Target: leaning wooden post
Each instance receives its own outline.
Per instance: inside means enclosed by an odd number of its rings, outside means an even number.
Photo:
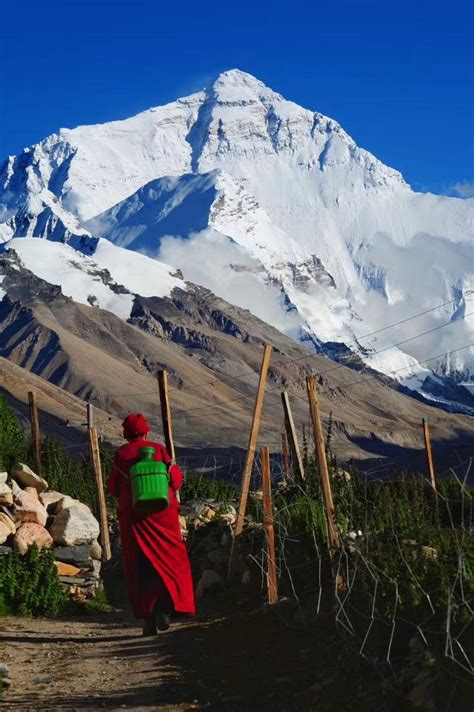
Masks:
[[[270,345],[265,345],[261,366],[258,386],[253,415],[252,424],[249,437],[246,457],[242,474],[240,499],[234,531],[234,537],[229,560],[228,577],[231,576],[236,537],[240,535],[243,529],[244,520],[247,504],[252,471],[254,460],[263,404],[265,388],[271,356],[272,348]]]
[[[102,561],[105,562],[109,561],[111,557],[111,549],[104,489],[98,437],[97,428],[91,427],[88,431],[89,445],[91,460],[95,476],[97,497],[99,510],[100,534],[100,541],[102,548]]]
[[[430,435],[428,421],[423,417],[423,427],[425,448],[428,470],[430,478],[431,485],[434,491],[437,492],[435,473],[433,460],[432,453]]]
[[[337,531],[331,485],[326,457],[324,439],[321,421],[316,385],[314,376],[306,376],[307,390],[316,447],[321,476],[321,480],[326,513],[330,548],[333,554],[339,547],[339,539]]]
[[[303,462],[297,437],[296,430],[290,405],[289,400],[288,393],[285,391],[281,393],[282,402],[284,413],[286,430],[288,439],[293,457],[295,467],[301,480],[305,479]]]
[[[36,473],[40,476],[42,475],[41,452],[41,437],[38,413],[36,402],[36,397],[34,391],[29,391],[28,396],[30,419],[31,431],[35,462]]]
[[[268,603],[271,604],[278,602],[277,572],[276,565],[275,538],[273,520],[273,512],[271,486],[270,463],[269,451],[268,447],[263,447],[261,451],[262,469],[262,482],[263,500],[264,522],[264,529],[266,538],[267,558],[267,579]]]
[[[158,380],[163,429],[164,436],[165,440],[166,448],[171,458],[173,465],[175,462],[175,452],[172,428],[172,422],[168,389],[168,374],[166,370],[158,370]],[[178,490],[175,495],[179,503],[180,501],[180,494]]]

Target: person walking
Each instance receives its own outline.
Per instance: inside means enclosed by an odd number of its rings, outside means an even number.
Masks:
[[[175,613],[191,615],[195,613],[194,594],[190,564],[185,544],[182,538],[179,520],[179,505],[176,495],[184,480],[179,467],[173,463],[165,447],[159,443],[149,441],[150,426],[142,413],[128,415],[123,422],[123,435],[127,442],[117,450],[108,481],[108,489],[111,495],[118,498],[118,517],[122,551],[122,562],[129,597],[135,617],[144,619],[143,635],[156,635],[158,630],[163,631],[169,627],[171,615]],[[139,460],[139,452],[144,446],[156,449],[154,459],[165,463],[168,468],[169,482],[169,504],[163,511],[144,513],[133,508],[130,469]]]

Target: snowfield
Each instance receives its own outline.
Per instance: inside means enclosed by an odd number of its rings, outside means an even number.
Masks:
[[[474,374],[474,201],[413,192],[399,173],[356,145],[335,120],[293,104],[248,74],[231,69],[203,91],[121,121],[62,130],[5,162],[1,169],[0,238],[14,247],[27,267],[83,303],[95,303],[127,318],[132,293],[161,296],[185,282],[173,275],[177,267],[186,279],[203,285],[229,301],[249,310],[288,334],[333,357],[346,346],[372,368],[399,379],[412,389],[422,390],[431,369],[442,378],[450,376],[469,389]],[[116,294],[93,276],[95,270],[106,270],[131,294]],[[69,249],[82,253],[72,259]],[[423,364],[437,354],[440,358]]]

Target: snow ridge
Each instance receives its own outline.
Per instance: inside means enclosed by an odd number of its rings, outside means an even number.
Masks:
[[[43,270],[40,249],[27,240],[23,249],[16,238],[41,237],[74,248],[106,268],[109,259],[118,283],[128,282],[118,263],[146,259],[154,262],[169,290],[170,263],[180,268],[186,278],[207,287],[229,301],[246,308],[291,335],[332,356],[348,347],[371,367],[399,378],[412,388],[421,388],[431,368],[443,378],[451,376],[469,386],[474,376],[474,348],[456,350],[474,341],[474,322],[466,308],[474,290],[474,201],[413,192],[398,172],[358,146],[335,120],[286,100],[250,74],[235,69],[223,73],[205,90],[123,120],[62,130],[8,160],[0,168],[0,241],[14,245],[30,268],[44,271],[54,282],[54,270]],[[467,317],[422,339],[416,339],[398,348],[391,345],[453,319],[463,308]],[[442,307],[391,330],[365,337],[381,328],[443,303]],[[425,367],[418,362],[445,351],[448,355]],[[131,280],[130,293],[145,289],[139,281]],[[124,304],[111,306],[125,316],[129,305]],[[91,289],[84,284],[73,292],[78,299],[81,291]],[[62,269],[49,252],[51,263]],[[66,259],[57,247],[60,263]]]

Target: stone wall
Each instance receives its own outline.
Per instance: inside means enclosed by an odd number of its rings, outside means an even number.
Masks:
[[[99,535],[99,524],[87,505],[62,493],[48,490],[48,483],[31,470],[27,465],[20,463],[12,469],[10,475],[6,472],[0,472],[0,556],[7,556],[13,551],[23,556],[31,546],[35,545],[39,548],[54,547],[59,579],[62,586],[69,594],[78,599],[94,597],[95,593],[101,586],[101,548],[97,540]]]

